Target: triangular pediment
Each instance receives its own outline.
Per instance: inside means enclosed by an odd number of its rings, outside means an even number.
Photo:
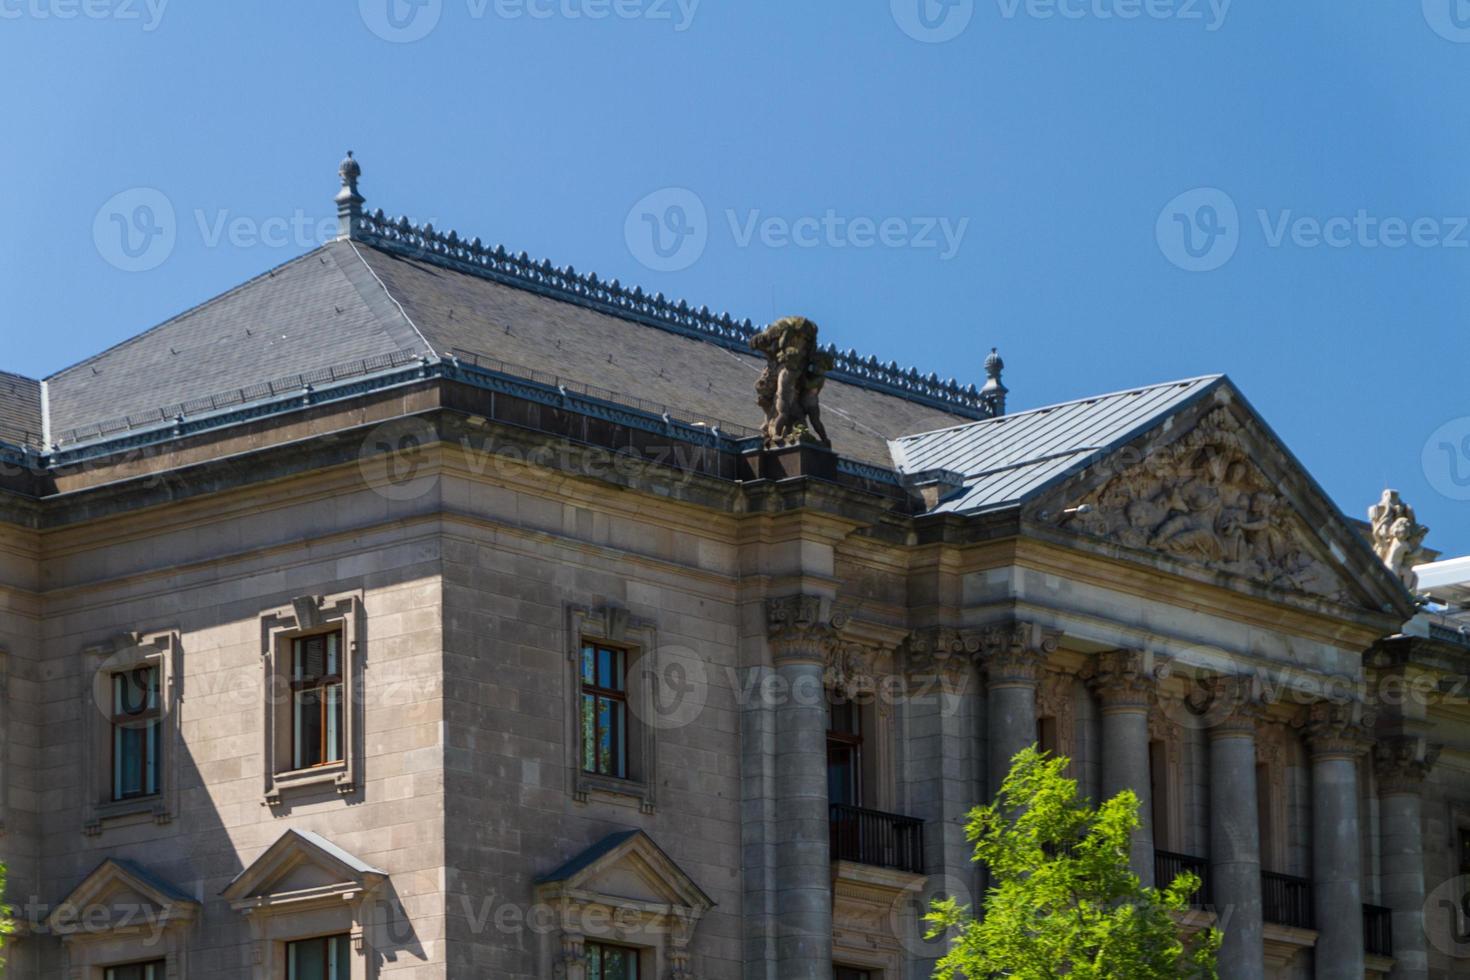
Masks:
[[[191,919],[198,913],[199,903],[174,886],[136,864],[110,858],[97,867],[62,900],[48,920],[48,927],[57,934],[67,935],[77,930],[84,921],[89,932],[126,932]]]
[[[631,905],[672,907],[699,914],[713,907],[713,902],[677,864],[642,831],[630,831],[611,835],[538,880],[538,886],[543,892],[588,897],[613,907]]]
[[[224,890],[223,897],[238,908],[259,905],[349,898],[369,893],[382,882],[386,873],[370,865],[317,834],[293,829],[288,831],[239,874]]]
[[[1209,398],[1165,419],[1139,437],[1097,459],[1032,502],[1027,510],[1037,522],[1115,545],[1143,559],[1154,558],[1286,596],[1297,596],[1380,613],[1394,610],[1412,616],[1412,600],[1347,519],[1232,387],[1225,383]]]

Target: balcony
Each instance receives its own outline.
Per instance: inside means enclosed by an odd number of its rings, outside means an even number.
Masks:
[[[1209,864],[1208,859],[1160,850],[1156,850],[1156,860],[1155,875],[1157,888],[1167,889],[1178,875],[1188,872],[1195,874],[1201,882],[1200,888],[1190,896],[1189,905],[1196,907],[1203,907],[1211,903],[1208,885],[1208,874]]]
[[[840,804],[831,804],[829,813],[831,854],[833,861],[846,861],[916,874],[923,874],[923,820]]]
[[[1306,879],[1270,872],[1262,872],[1261,877],[1264,920],[1269,923],[1307,930],[1315,929],[1312,888],[1311,883]]]
[[[1384,907],[1364,904],[1363,908],[1365,952],[1370,955],[1391,958],[1393,954],[1393,944],[1391,910]]]

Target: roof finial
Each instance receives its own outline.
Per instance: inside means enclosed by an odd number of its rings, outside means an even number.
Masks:
[[[981,399],[989,408],[994,418],[1005,414],[1007,389],[1001,381],[1001,377],[1005,365],[996,348],[992,347],[991,352],[985,360],[984,367],[988,379],[981,392]]]
[[[362,209],[365,199],[358,191],[357,183],[361,173],[361,167],[353,156],[353,151],[349,150],[339,166],[339,172],[342,188],[335,198],[339,217],[339,237],[353,238],[362,215]]]

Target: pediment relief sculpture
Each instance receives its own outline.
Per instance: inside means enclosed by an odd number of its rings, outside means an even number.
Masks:
[[[1223,406],[1205,415],[1188,435],[1148,451],[1139,461],[1115,473],[1080,502],[1051,518],[1058,526],[1108,538],[1130,548],[1155,551],[1281,589],[1307,593],[1342,601],[1348,599],[1344,583],[1312,550],[1304,523],[1273,483],[1252,460],[1253,451],[1242,423]]]

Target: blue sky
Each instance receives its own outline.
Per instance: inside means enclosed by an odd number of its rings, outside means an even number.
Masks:
[[[1359,517],[1387,483],[1401,489],[1447,553],[1470,554],[1470,335],[1465,326],[1470,296],[1470,3],[1454,0],[1345,4],[1338,0],[516,0],[408,0],[228,4],[183,0],[0,0],[0,73],[9,96],[1,154],[4,368],[44,376],[310,248],[332,210],[336,164],[347,147],[358,152],[368,204],[761,321],[789,312],[810,315],[837,344],[978,383],[989,346],[1001,347],[1016,409],[1168,379],[1225,371],[1347,512]],[[167,248],[129,257],[109,214],[164,220],[136,203],[161,199],[174,214]]]

